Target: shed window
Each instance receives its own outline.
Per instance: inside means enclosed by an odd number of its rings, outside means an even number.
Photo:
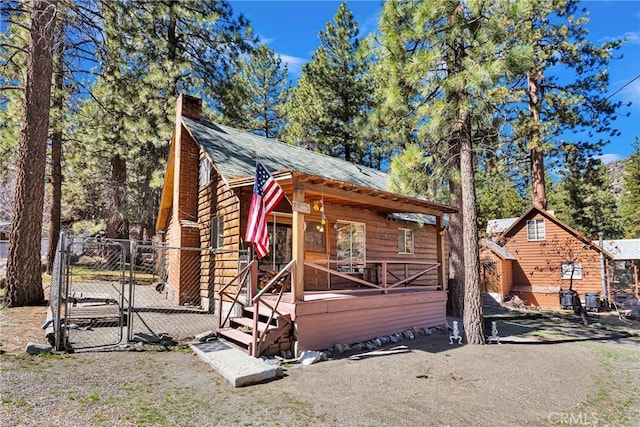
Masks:
[[[582,268],[580,262],[562,262],[561,266],[561,270],[562,278],[567,280],[572,279],[582,279]]]
[[[537,220],[527,220],[527,236],[529,241],[545,240],[545,225],[544,220],[539,219]]]
[[[398,228],[398,252],[402,254],[414,254],[414,230],[410,229],[402,228]]]
[[[213,216],[211,223],[211,247],[215,249],[222,248],[224,245],[224,225],[223,216]]]
[[[337,235],[337,260],[342,262],[338,263],[338,270],[345,272],[362,272],[365,261],[365,223],[338,221],[336,225]]]
[[[199,187],[203,187],[209,184],[211,177],[211,163],[208,158],[205,156],[200,159],[199,168]]]

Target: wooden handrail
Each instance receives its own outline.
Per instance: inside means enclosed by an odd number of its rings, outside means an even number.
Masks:
[[[303,265],[314,268],[320,271],[326,272],[333,275],[355,282],[363,285],[379,289],[384,289],[382,286],[376,285],[372,283],[356,277],[353,277],[349,275],[314,263],[310,261],[305,261]]]
[[[253,297],[252,302],[256,302],[259,297],[260,297],[271,287],[286,274],[290,272],[295,265],[295,260],[291,260],[290,262],[271,279],[265,287],[258,292],[258,294]]]
[[[248,271],[252,268],[254,264],[257,265],[257,260],[253,260],[242,269],[237,275],[232,278],[230,282],[225,285],[220,289],[216,292],[220,295],[232,284],[233,284],[235,280],[239,278],[242,274],[247,272]],[[245,278],[246,280],[246,275]]]
[[[409,283],[429,272],[439,267],[440,263],[431,264],[426,262],[406,260],[408,261],[394,260],[385,261],[371,260],[362,261],[363,264],[380,264],[382,268],[382,285],[377,285],[370,282],[338,271],[330,268],[325,267],[312,261],[304,261],[304,265],[329,274],[363,285],[373,288],[382,290],[386,293],[388,289],[405,284]],[[429,265],[429,267],[409,277],[401,279],[387,269],[389,264],[395,265],[404,264],[407,272],[407,265]],[[387,274],[391,274],[395,278],[399,281],[390,285],[387,282]],[[322,261],[331,264],[340,264],[346,262],[337,260]]]
[[[388,288],[391,288],[402,285],[406,283],[409,283],[421,276],[435,269],[440,266],[440,263],[435,263],[437,264],[432,265],[426,269],[423,270],[415,274],[410,277],[404,279],[397,282],[392,285],[388,286]]]
[[[275,305],[271,306],[265,302],[264,303],[269,307],[271,312],[268,320],[266,323],[267,327],[258,336],[258,324],[260,304],[262,301],[262,297],[273,285],[287,274],[295,274],[295,260],[292,260],[270,280],[265,287],[258,292],[251,300],[254,306],[253,316],[252,341],[251,352],[253,357],[259,357],[261,350],[259,344],[264,338],[273,319],[275,314],[281,314],[277,310],[279,304],[282,298],[284,292],[285,286],[282,286],[277,299]],[[293,279],[291,285],[293,288]]]
[[[242,289],[242,285],[251,271],[257,270],[257,260],[253,260],[246,266],[224,286],[217,291],[218,297],[218,328],[221,328],[226,323],[230,316],[233,308],[238,301],[239,296]],[[222,319],[223,303],[223,295],[227,295],[232,297],[232,302],[230,308],[225,317],[224,320]],[[239,285],[235,294],[236,295],[229,295],[224,291],[239,278],[242,278],[238,281]]]

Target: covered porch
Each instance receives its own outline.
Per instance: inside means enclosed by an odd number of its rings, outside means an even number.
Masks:
[[[313,269],[327,275],[326,290],[307,290],[298,288],[297,262],[293,260],[267,281],[261,280],[258,260],[253,260],[234,278],[240,286],[233,286],[233,281],[218,291],[218,324],[222,326],[235,324],[251,329],[251,336],[238,334],[234,331],[226,329],[227,336],[238,343],[246,345],[249,353],[257,357],[261,354],[278,354],[283,350],[292,350],[295,355],[304,350],[316,350],[329,348],[338,343],[350,344],[415,328],[426,328],[441,325],[446,322],[446,290],[438,283],[428,278],[429,273],[437,270],[441,264],[408,260],[379,261],[369,260],[362,267],[363,274],[346,273],[338,270],[339,261],[321,263],[305,260],[303,270]],[[240,305],[242,310],[224,310],[223,301],[229,301],[231,306]],[[332,277],[341,280],[339,288],[332,285]]]
[[[445,323],[447,239],[444,216],[458,209],[365,186],[283,169],[272,174],[287,196],[276,207],[268,220],[270,251],[264,258],[251,260],[233,279],[218,287],[217,294],[220,334],[246,347],[251,355],[278,354],[279,350],[290,348],[296,354],[304,350],[317,350],[330,347],[338,343],[349,344],[414,328],[432,327]],[[242,178],[228,183],[239,203],[239,235],[244,236],[252,194],[253,178]]]

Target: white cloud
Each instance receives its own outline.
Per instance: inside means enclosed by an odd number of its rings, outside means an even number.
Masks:
[[[608,36],[604,37],[599,41],[606,42],[610,42],[618,40],[622,40],[626,39],[626,45],[633,45],[640,44],[640,31],[629,31],[619,36]]]
[[[259,34],[258,35],[259,41],[261,44],[265,44],[267,45],[273,42],[275,40],[272,38],[266,37]]]
[[[278,53],[276,54],[287,64],[289,73],[293,76],[298,77],[301,73],[301,69],[303,65],[307,62],[307,59],[299,57]]]
[[[597,157],[605,164],[611,163],[616,161],[623,160],[623,158],[621,155],[613,153],[607,153],[609,154],[604,154]]]
[[[631,44],[640,44],[640,32],[638,31],[630,31],[625,33],[623,37],[626,38],[628,43]]]

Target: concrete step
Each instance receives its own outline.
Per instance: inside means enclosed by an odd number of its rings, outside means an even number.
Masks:
[[[213,367],[216,371],[230,382],[235,387],[239,387],[261,382],[272,380],[278,377],[280,369],[276,366],[270,365],[261,359],[250,356],[244,352],[225,343],[217,340],[211,342],[190,344],[190,346],[198,356]]]

